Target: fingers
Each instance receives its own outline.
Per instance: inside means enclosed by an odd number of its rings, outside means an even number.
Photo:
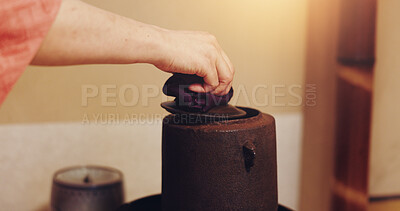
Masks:
[[[232,63],[224,51],[221,48],[221,53],[226,63],[228,64],[230,72],[231,72],[231,79],[232,79],[227,87],[226,91],[225,89],[225,94],[227,94],[230,90],[232,86],[233,79],[235,72],[235,70]]]
[[[212,94],[219,95],[223,95],[227,94],[230,88],[230,84],[233,78],[233,75],[231,71],[229,66],[221,54],[220,56],[216,62],[216,69],[218,76],[219,85],[212,91]]]
[[[155,65],[164,71],[173,73],[177,72],[187,74],[195,74],[203,78],[204,82],[203,84],[193,84],[188,88],[192,91],[197,92],[210,92],[217,95],[225,95],[230,91],[234,74],[233,66],[225,52],[221,49],[215,36],[205,32],[185,32],[177,31],[170,37],[169,42],[173,43],[167,46],[172,47],[165,56],[160,65]]]
[[[210,34],[206,33],[207,39],[212,46],[207,53],[209,56],[209,60],[214,64],[214,68],[208,69],[205,70],[206,75],[201,77],[204,77],[205,85],[202,86],[205,92],[211,91],[214,95],[225,95],[230,91],[232,83],[234,72],[233,66],[231,62],[226,54],[221,48],[218,43],[216,37]],[[199,86],[193,88],[200,90]]]
[[[205,62],[204,64],[209,64],[207,65],[203,65],[201,69],[196,75],[203,77],[204,83],[205,84],[193,84],[188,88],[191,90],[197,92],[211,92],[217,88],[219,84],[219,77],[217,71],[216,66],[209,62]]]
[[[193,84],[188,88],[192,91],[197,92],[211,92],[216,95],[224,95],[228,93],[231,89],[234,72],[232,65],[226,55],[220,53],[216,59],[215,66],[208,67],[204,67],[202,71],[201,71],[196,75],[203,77],[205,84]],[[229,62],[225,61],[228,60]]]
[[[203,84],[192,84],[189,86],[189,90],[194,91],[192,92],[204,93],[206,92],[203,86]]]
[[[223,57],[229,66],[230,68],[230,70],[234,76],[235,71],[232,63],[229,58],[223,50],[221,48],[221,53]]]

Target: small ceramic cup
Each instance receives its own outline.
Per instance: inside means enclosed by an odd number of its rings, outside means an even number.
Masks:
[[[52,187],[51,200],[51,211],[106,211],[115,210],[124,202],[123,179],[122,173],[118,170],[110,167],[94,166],[78,166],[61,169],[54,174]]]

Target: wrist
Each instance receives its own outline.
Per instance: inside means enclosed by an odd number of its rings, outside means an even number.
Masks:
[[[163,62],[164,56],[165,43],[166,37],[168,30],[155,26],[141,23],[134,21],[134,24],[137,26],[132,27],[133,33],[128,37],[133,38],[130,45],[128,45],[130,50],[131,60],[132,63],[147,63],[151,64],[156,65]]]

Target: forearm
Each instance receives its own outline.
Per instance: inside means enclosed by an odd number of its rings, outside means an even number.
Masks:
[[[109,64],[124,63],[157,63],[156,59],[161,57],[156,56],[158,49],[163,41],[163,29],[154,26],[141,23],[94,7],[78,0],[64,0],[60,8],[59,13],[48,34],[42,44],[32,63],[36,65],[63,65],[86,64],[94,64],[105,63]]]
[[[234,74],[234,68],[228,57],[219,45],[215,37],[206,32],[178,31],[168,30],[135,21],[97,8],[76,0],[64,0],[57,17],[31,64],[40,65],[64,65],[87,64],[117,64],[140,63],[150,63],[164,71],[173,73],[196,74],[204,79],[204,84],[194,84],[189,87],[193,92],[212,92],[219,95],[223,95],[229,92]]]

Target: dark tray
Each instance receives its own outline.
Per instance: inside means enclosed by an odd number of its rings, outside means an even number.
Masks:
[[[142,198],[121,206],[117,211],[161,211],[161,194],[157,194],[159,195],[154,195]],[[292,210],[280,205],[279,206],[277,211],[292,211]]]

